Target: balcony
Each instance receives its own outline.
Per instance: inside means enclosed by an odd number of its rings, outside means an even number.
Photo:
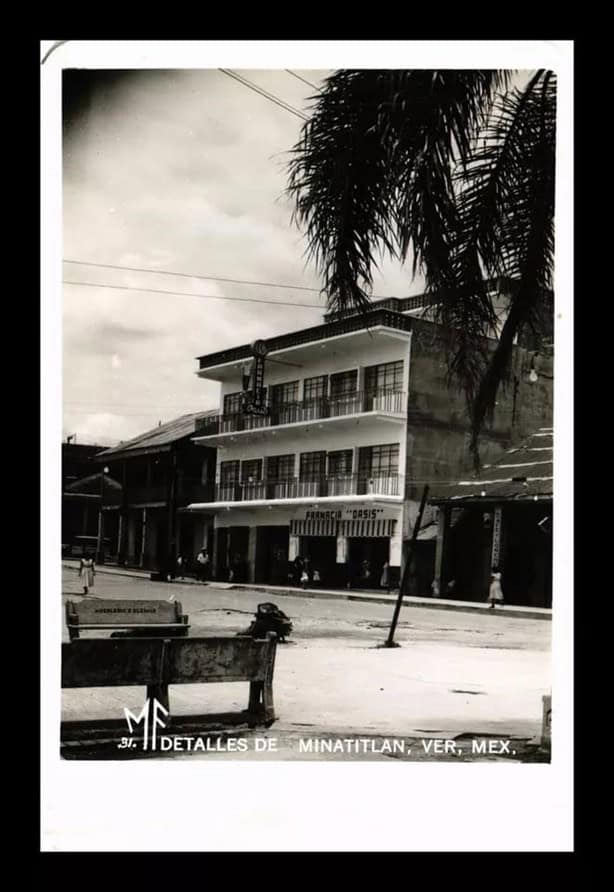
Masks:
[[[329,321],[324,324],[270,338],[266,342],[269,355],[278,359],[287,356],[295,361],[308,363],[315,350],[319,350],[326,341],[327,350],[335,346],[345,352],[349,346],[359,354],[362,349],[372,349],[374,337],[407,341],[412,327],[412,319],[399,312],[377,306],[364,313],[356,313],[350,317]],[[253,356],[251,348],[248,344],[199,357],[199,376],[216,380],[233,380],[239,376],[242,365]]]
[[[374,391],[358,391],[334,397],[325,397],[278,405],[267,404],[266,408],[267,414],[259,416],[240,413],[215,415],[197,419],[195,431],[195,440],[209,439],[208,445],[215,445],[214,438],[222,443],[227,435],[284,426],[308,424],[313,421],[332,423],[336,419],[346,419],[357,416],[392,419],[396,422],[405,418],[407,411],[407,400],[405,392],[383,389]]]
[[[370,477],[362,474],[333,477],[327,476],[312,480],[302,480],[298,478],[290,478],[279,480],[250,481],[233,483],[217,483],[209,491],[210,497],[202,501],[226,504],[230,502],[265,502],[291,500],[331,499],[338,498],[341,502],[345,496],[377,496],[398,497],[402,496],[402,478],[395,474]]]

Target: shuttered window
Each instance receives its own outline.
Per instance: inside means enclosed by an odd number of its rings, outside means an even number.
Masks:
[[[267,480],[279,481],[288,480],[294,476],[295,458],[295,454],[272,456],[267,459]]]
[[[305,481],[315,481],[324,477],[326,472],[326,451],[318,451],[316,452],[302,453],[300,457],[300,480]]]
[[[353,449],[337,451],[328,453],[328,473],[329,477],[337,477],[348,476],[352,474]]]
[[[398,391],[402,390],[403,380],[403,360],[387,363],[372,366],[365,369],[365,391],[370,392],[385,390]]]

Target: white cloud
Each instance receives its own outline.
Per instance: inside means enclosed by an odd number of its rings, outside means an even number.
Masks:
[[[215,70],[141,72],[108,94],[102,92],[66,143],[64,171],[64,258],[216,276],[321,287],[314,266],[305,264],[305,240],[291,224],[291,206],[286,196],[284,163],[300,132],[300,120]],[[290,308],[210,299],[214,297],[254,298],[322,305],[318,294],[65,264],[64,278],[77,282],[104,283],[208,295],[212,297],[185,297],[72,285],[64,288],[64,379],[65,427],[85,442],[89,436],[122,440],[182,412],[209,408],[217,403],[218,385],[197,379],[195,356],[320,322],[322,310],[310,308]],[[256,71],[243,74],[298,108],[306,109],[311,89],[283,71]],[[387,261],[376,281],[377,294],[409,294],[409,275]],[[319,77],[317,72],[307,72],[309,81]]]

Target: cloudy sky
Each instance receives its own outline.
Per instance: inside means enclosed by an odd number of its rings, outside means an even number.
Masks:
[[[77,434],[77,442],[113,445],[180,414],[217,406],[218,386],[195,377],[196,356],[320,322],[324,303],[317,292],[236,284],[195,278],[97,268],[84,262],[148,268],[206,277],[211,276],[319,288],[321,283],[313,264],[306,264],[304,237],[291,221],[291,205],[285,196],[287,154],[300,136],[301,119],[217,70],[122,71],[64,71],[64,258],[84,264],[64,263],[64,281],[90,284],[64,285],[63,328],[63,435]],[[315,90],[285,70],[239,70],[240,74],[305,113]],[[375,284],[376,295],[404,295],[421,291],[421,281],[411,283],[409,273],[392,262],[384,264]],[[182,292],[186,297],[99,286],[103,284]],[[317,86],[329,72],[294,70],[296,74]],[[298,304],[291,306],[246,302],[245,298]]]

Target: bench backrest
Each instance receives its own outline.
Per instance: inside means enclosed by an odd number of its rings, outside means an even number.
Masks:
[[[246,681],[263,681],[272,674],[277,640],[275,634],[269,633],[266,639],[254,639],[242,636],[224,637],[154,639],[85,639],[62,645],[62,687],[67,688],[133,685],[161,685],[191,683]]]
[[[186,622],[183,618],[181,603],[177,601],[172,602],[157,600],[97,600],[78,603],[68,601],[66,605],[66,619],[68,627],[107,626],[128,627],[140,625],[165,625]]]

